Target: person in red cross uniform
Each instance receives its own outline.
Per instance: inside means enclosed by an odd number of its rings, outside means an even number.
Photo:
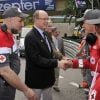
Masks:
[[[89,48],[90,53],[90,57],[88,59],[84,58],[85,59],[79,59],[75,58],[71,60],[67,60],[66,67],[67,69],[68,67],[75,68],[84,68],[88,69],[87,68],[91,69],[91,70],[93,74],[93,78],[90,89],[89,93],[89,97],[88,100],[100,100],[100,10],[92,10],[88,12],[89,15],[95,17],[93,18],[95,19],[85,20],[83,26],[85,28],[89,28],[85,26],[89,25],[87,24],[91,25],[95,25],[95,27],[94,27],[96,32],[94,33],[88,33],[86,37],[86,41],[90,46],[90,50]]]
[[[16,89],[17,89],[23,92],[25,96],[26,96],[28,100],[36,100],[37,97],[34,91],[26,86],[25,83],[22,82],[20,78],[19,78],[17,74],[19,73],[20,69],[20,63],[18,55],[18,50],[17,46],[16,41],[13,35],[14,33],[19,31],[24,25],[23,19],[27,17],[28,17],[28,15],[21,12],[19,8],[14,7],[10,7],[12,8],[8,8],[5,12],[4,10],[3,16],[4,20],[3,19],[3,23],[0,28],[0,100],[14,100],[15,98]]]

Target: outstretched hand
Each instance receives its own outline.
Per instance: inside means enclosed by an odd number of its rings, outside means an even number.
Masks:
[[[25,92],[24,93],[27,98],[27,100],[38,100],[37,97],[36,93],[31,89],[29,87],[28,90]]]
[[[71,59],[64,59],[58,62],[58,67],[64,70],[65,70],[72,67],[72,63],[73,64]]]

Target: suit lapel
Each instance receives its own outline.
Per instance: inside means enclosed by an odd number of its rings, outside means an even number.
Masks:
[[[43,43],[45,48],[51,53],[48,47],[48,45],[47,45],[46,41],[44,39],[39,32],[35,27],[33,31],[34,31],[34,34],[36,35],[37,38],[38,38],[38,40],[43,44]],[[52,52],[52,47],[51,47],[51,44],[50,42],[49,39],[48,39],[48,42],[49,42],[51,49]],[[48,37],[47,37],[48,38]]]

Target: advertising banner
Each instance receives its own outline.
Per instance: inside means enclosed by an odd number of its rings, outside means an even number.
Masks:
[[[86,8],[86,4],[85,0],[75,0],[76,6],[78,8],[82,9]]]
[[[29,11],[33,11],[37,9],[48,10],[54,10],[55,8],[55,0],[0,0],[0,12],[2,12],[6,9],[12,6],[16,6],[20,8],[21,10],[25,12]]]

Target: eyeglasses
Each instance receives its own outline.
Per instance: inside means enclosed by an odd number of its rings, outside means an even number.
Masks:
[[[42,20],[47,20],[48,22],[49,18],[36,18]]]

